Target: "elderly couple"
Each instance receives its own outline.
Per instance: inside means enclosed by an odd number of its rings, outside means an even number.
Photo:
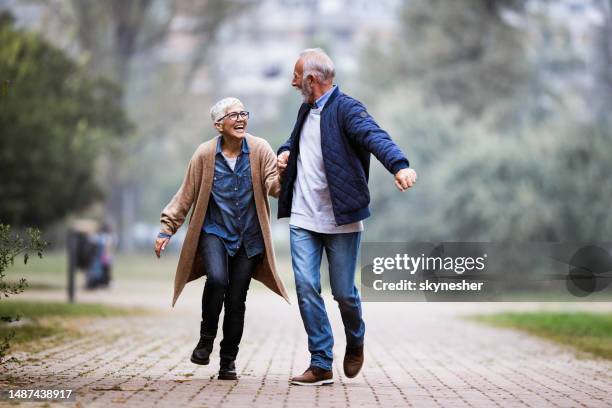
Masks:
[[[290,217],[290,247],[300,312],[308,338],[311,361],[305,373],[290,379],[293,385],[321,385],[333,383],[332,364],[333,335],[321,293],[320,268],[323,250],[327,253],[332,294],[339,307],[346,334],[346,348],[343,367],[346,377],[355,377],[362,367],[365,326],[362,316],[360,296],[354,280],[363,222],[369,215],[368,173],[371,152],[394,175],[396,187],[403,192],[415,183],[417,176],[405,156],[385,131],[380,128],[361,103],[345,94],[333,82],[335,70],[331,60],[322,49],[307,49],[301,53],[295,65],[292,84],[304,97],[291,137],[279,148],[277,158],[267,141],[246,133],[249,113],[238,99],[226,98],[215,104],[210,113],[215,128],[220,135],[198,147],[190,161],[181,187],[161,214],[161,229],[154,248],[158,258],[191,209],[192,213],[176,271],[173,305],[187,282],[207,274],[202,297],[202,317],[199,341],[192,354],[191,361],[196,364],[209,364],[221,309],[225,306],[218,379],[237,380],[235,362],[243,331],[246,298],[251,278],[257,279],[288,301],[288,295],[277,273],[271,235],[268,195],[278,198],[278,218]]]

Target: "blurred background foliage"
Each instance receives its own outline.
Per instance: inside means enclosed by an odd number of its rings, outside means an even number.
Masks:
[[[610,76],[612,69],[612,21],[609,2],[573,2],[573,6],[589,6],[602,17],[592,30],[590,42],[577,41],[568,20],[559,20],[554,13],[553,1],[486,1],[462,0],[450,2],[412,0],[402,6],[399,35],[387,44],[373,40],[363,58],[364,74],[361,82],[368,85],[363,95],[374,100],[375,115],[404,146],[420,176],[418,185],[403,204],[397,202],[383,172],[375,173],[374,207],[389,215],[370,225],[374,236],[409,239],[508,241],[608,240],[612,232],[609,214],[612,195],[611,173],[612,133],[609,116],[612,99]]]
[[[94,77],[60,50],[35,34],[15,29],[9,14],[3,14],[0,19],[0,78],[7,80],[0,103],[0,172],[3,176],[0,180],[0,211],[2,222],[18,225],[32,225],[45,226],[104,197],[95,182],[95,161],[105,147],[110,147],[129,132],[130,125],[121,103],[121,88],[103,77]]]
[[[609,212],[612,201],[612,129],[609,116],[612,100],[612,0],[495,0],[315,1],[63,0],[0,0],[0,8],[16,16],[13,24],[5,13],[0,30],[0,79],[4,81],[0,101],[0,221],[21,225],[64,225],[67,216],[89,216],[110,220],[118,232],[122,249],[150,248],[160,211],[177,189],[189,158],[198,144],[214,136],[207,110],[218,98],[233,95],[243,100],[252,114],[248,131],[268,139],[275,148],[289,136],[301,98],[289,87],[293,65],[301,48],[323,45],[337,64],[337,82],[342,90],[364,101],[375,118],[400,145],[419,174],[419,184],[406,194],[396,192],[391,176],[376,162],[371,173],[372,216],[366,223],[365,240],[393,241],[452,240],[607,240],[612,234]],[[275,235],[280,242],[288,237],[283,233]]]

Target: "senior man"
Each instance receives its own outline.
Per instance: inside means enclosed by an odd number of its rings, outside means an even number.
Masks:
[[[365,326],[362,316],[360,295],[354,281],[356,265],[364,219],[370,215],[368,183],[370,152],[395,176],[395,185],[401,192],[412,187],[417,178],[416,172],[410,168],[406,157],[385,131],[381,129],[360,102],[341,92],[333,82],[335,72],[334,63],[322,49],[307,49],[302,52],[295,65],[292,84],[304,96],[291,137],[279,148],[277,165],[282,177],[278,209],[278,218],[290,217],[290,246],[300,312],[308,337],[308,345],[311,356],[310,366],[303,374],[292,378],[290,383],[300,385],[323,385],[333,383],[332,364],[333,335],[321,294],[320,267],[323,249],[327,254],[331,291],[339,307],[346,334],[346,347],[343,364],[345,376],[354,378],[362,368]]]

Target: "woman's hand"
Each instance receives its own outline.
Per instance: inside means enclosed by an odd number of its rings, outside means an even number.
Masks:
[[[282,176],[285,169],[286,169],[290,153],[289,151],[283,151],[277,158],[277,170],[279,175]]]
[[[157,257],[160,258],[161,252],[165,250],[165,248],[170,240],[170,238],[166,237],[160,237],[162,238],[157,238],[155,244],[155,252]]]

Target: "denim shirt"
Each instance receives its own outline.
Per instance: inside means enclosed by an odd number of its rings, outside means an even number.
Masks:
[[[223,138],[219,137],[216,149],[213,185],[206,215],[202,229],[204,233],[216,235],[222,240],[229,255],[234,256],[243,243],[248,257],[254,256],[263,253],[264,249],[263,237],[257,216],[254,199],[248,145],[245,138],[242,142],[241,152],[238,157],[233,172],[222,153],[221,145]]]
[[[313,108],[321,109],[322,110],[329,99],[331,95],[337,86],[334,84],[329,90],[318,98],[315,102]]]

